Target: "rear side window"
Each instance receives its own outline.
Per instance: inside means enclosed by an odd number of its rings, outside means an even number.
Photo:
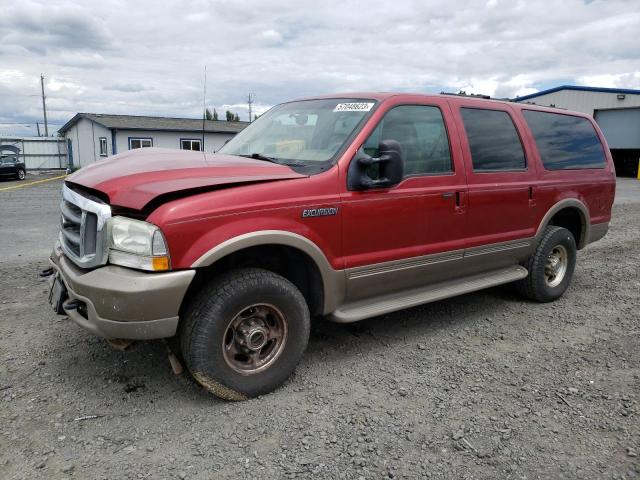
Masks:
[[[545,169],[550,170],[604,168],[606,162],[603,147],[591,122],[585,118],[539,111],[523,110],[524,117],[532,132]]]
[[[517,170],[522,170],[526,168],[525,154],[518,134],[514,124],[509,114],[503,111],[471,108],[461,108],[461,113],[471,152],[473,170],[477,172],[487,172]]]

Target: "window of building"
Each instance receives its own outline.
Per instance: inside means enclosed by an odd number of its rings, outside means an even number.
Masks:
[[[101,137],[99,138],[100,152],[100,156],[106,156],[108,155],[107,146],[107,138],[105,137]]]
[[[201,151],[201,140],[199,139],[181,139],[180,142],[180,147],[182,150],[186,150]]]
[[[524,150],[515,126],[509,114],[505,111],[471,108],[461,108],[461,113],[471,153],[473,168],[474,172],[487,172],[517,170],[526,169],[526,164]]]
[[[452,172],[452,166],[449,142],[442,114],[439,108],[434,106],[406,105],[396,107],[388,111],[364,144],[364,152],[373,157],[379,156],[378,146],[381,140],[395,140],[400,143],[404,155],[405,163],[404,168],[405,176],[415,175],[444,174]]]
[[[528,110],[523,110],[523,114],[528,125],[532,132],[542,161],[545,169],[550,170],[597,168],[604,168],[606,161],[603,147],[591,122],[585,118],[568,115]]]
[[[129,140],[129,150],[133,149],[150,147],[154,146],[151,138],[138,138],[130,137]]]

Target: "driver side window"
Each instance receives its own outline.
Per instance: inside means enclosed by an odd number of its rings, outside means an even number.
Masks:
[[[363,147],[365,153],[373,157],[379,156],[378,145],[383,140],[396,140],[401,145],[404,159],[404,176],[449,174],[453,171],[448,137],[442,114],[439,108],[433,106],[405,105],[396,107],[387,112],[365,143]],[[376,171],[370,172],[371,178],[377,178]]]

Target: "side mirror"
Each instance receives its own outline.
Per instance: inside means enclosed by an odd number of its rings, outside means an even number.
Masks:
[[[396,140],[384,140],[379,143],[379,157],[375,158],[365,154],[361,148],[356,156],[351,162],[348,169],[348,176],[347,185],[349,190],[364,190],[374,188],[387,188],[398,184],[403,179],[404,173],[404,156],[401,145]],[[372,178],[367,174],[372,165],[377,165],[379,174],[377,179]]]

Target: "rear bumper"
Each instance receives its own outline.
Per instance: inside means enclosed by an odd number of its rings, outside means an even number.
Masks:
[[[179,319],[179,310],[187,290],[195,274],[195,270],[188,270],[165,273],[146,273],[112,265],[90,270],[81,269],[65,257],[57,244],[50,257],[51,264],[61,276],[68,291],[69,299],[83,302],[86,306],[82,313],[77,309],[69,310],[65,309],[66,314],[77,324],[96,335],[106,338],[147,339],[167,338],[175,335]]]

